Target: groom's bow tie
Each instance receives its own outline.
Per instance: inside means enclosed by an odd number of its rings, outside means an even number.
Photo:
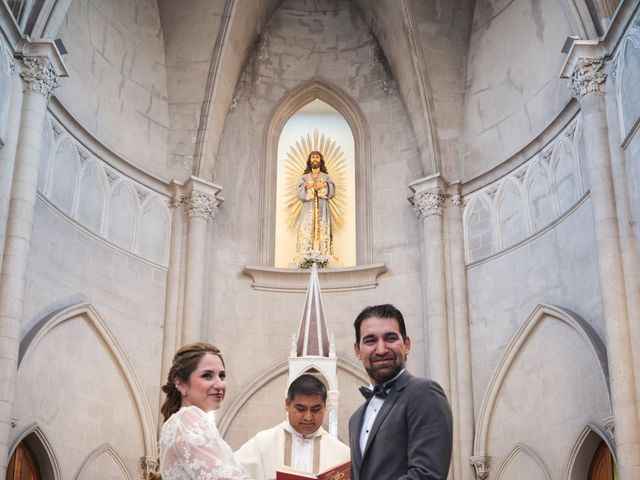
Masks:
[[[395,381],[393,381],[383,385],[377,385],[372,389],[363,386],[358,388],[360,392],[366,400],[368,400],[373,397],[376,396],[383,398],[387,396],[387,390],[391,389]]]
[[[368,400],[375,396],[386,397],[386,391],[382,385],[377,385],[372,389],[362,386],[358,388],[363,397]]]

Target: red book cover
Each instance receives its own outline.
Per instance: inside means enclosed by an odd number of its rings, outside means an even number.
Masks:
[[[318,473],[317,480],[350,480],[350,472],[351,462],[347,460],[347,462],[337,465],[327,470]]]
[[[316,480],[350,480],[350,470],[351,462],[347,460],[347,462],[340,464],[315,474],[305,472],[284,466],[279,468],[276,472],[276,480],[305,480],[309,479]]]

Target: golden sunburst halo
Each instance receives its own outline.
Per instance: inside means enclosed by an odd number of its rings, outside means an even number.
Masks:
[[[296,224],[303,204],[296,196],[296,187],[305,169],[308,156],[311,151],[319,151],[323,156],[327,170],[335,185],[335,196],[328,200],[332,229],[337,230],[343,227],[345,223],[344,213],[346,201],[346,161],[342,147],[325,134],[320,134],[316,128],[312,134],[308,133],[300,137],[290,148],[286,155],[284,166],[285,172],[285,199],[286,223],[289,228]]]

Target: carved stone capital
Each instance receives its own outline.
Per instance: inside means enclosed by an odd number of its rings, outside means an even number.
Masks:
[[[159,473],[159,458],[154,456],[144,456],[140,458],[140,464],[144,480],[149,480],[157,478],[157,474]]]
[[[218,201],[214,196],[198,191],[192,191],[187,195],[185,196],[183,200],[188,218],[198,217],[207,220],[214,218],[218,209]]]
[[[414,210],[419,219],[420,218],[434,216],[443,216],[445,196],[438,187],[434,189],[416,194],[414,201]]]
[[[604,90],[603,85],[608,75],[604,71],[605,62],[601,59],[581,59],[578,63],[570,78],[569,87],[572,91],[574,97],[580,101],[586,95],[594,93],[602,93]]]
[[[484,480],[488,478],[489,474],[489,456],[485,455],[479,455],[475,456],[470,456],[470,464],[474,467],[477,480]]]
[[[52,65],[48,59],[43,57],[25,57],[23,60],[23,68],[20,74],[30,90],[40,93],[48,100],[52,93],[53,89],[59,85],[59,80]]]
[[[178,208],[185,203],[185,195],[175,194],[170,198],[169,203],[169,207],[172,209],[176,209]]]
[[[603,424],[605,429],[610,436],[611,438],[615,440],[615,424],[614,417],[610,416],[603,419]]]

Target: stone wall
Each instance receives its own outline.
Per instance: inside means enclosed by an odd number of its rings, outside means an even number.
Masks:
[[[483,0],[476,2],[467,68],[467,88],[465,138],[465,155],[460,177],[466,181],[502,163],[526,145],[554,119],[571,98],[568,90],[558,74],[565,58],[561,51],[566,38],[572,33],[560,2],[545,0],[538,2],[495,0]]]
[[[588,180],[580,153],[581,129],[579,119],[573,119],[553,140],[516,170],[465,197],[465,242],[467,253],[467,261],[471,263],[479,261],[508,249],[550,227],[564,215],[568,214],[583,198],[588,189]]]
[[[619,127],[614,136],[619,138],[625,152],[627,180],[630,194],[632,214],[634,219],[640,218],[640,136],[638,132],[638,124],[640,120],[640,93],[637,88],[632,87],[634,81],[640,73],[640,19],[630,30],[623,41],[614,66],[616,70],[612,79],[615,83],[615,94]],[[640,226],[637,221],[633,221],[633,228],[636,234],[636,239],[640,239]]]
[[[430,2],[414,1],[414,9],[430,85],[433,97],[434,119],[436,123],[443,176],[450,181],[462,178],[461,163],[464,156],[464,136],[465,102],[467,83],[467,61],[473,13],[473,2],[453,0],[441,2]]]
[[[26,282],[23,323],[21,329],[21,348],[15,398],[13,441],[28,435],[36,426],[40,443],[52,447],[61,478],[107,478],[107,474],[119,478],[138,478],[140,457],[155,455],[161,356],[169,230],[168,188],[130,167],[105,149],[100,149],[68,118],[61,120],[49,112],[45,123],[39,173],[38,192]]]
[[[225,1],[219,0],[192,0],[186,1],[162,0],[160,6],[167,72],[167,89],[169,100],[169,115],[170,127],[167,141],[168,167],[179,180],[189,174],[193,166],[194,154],[204,101],[210,101],[205,96],[214,51],[214,47],[218,37]]]
[[[161,176],[169,176],[166,163],[169,116],[167,93],[167,79],[162,32],[157,2],[146,0],[104,2],[89,0],[79,0],[72,3],[58,34],[69,52],[65,59],[69,70],[69,78],[64,81],[56,94],[63,104],[88,131],[108,147],[132,163]]]

